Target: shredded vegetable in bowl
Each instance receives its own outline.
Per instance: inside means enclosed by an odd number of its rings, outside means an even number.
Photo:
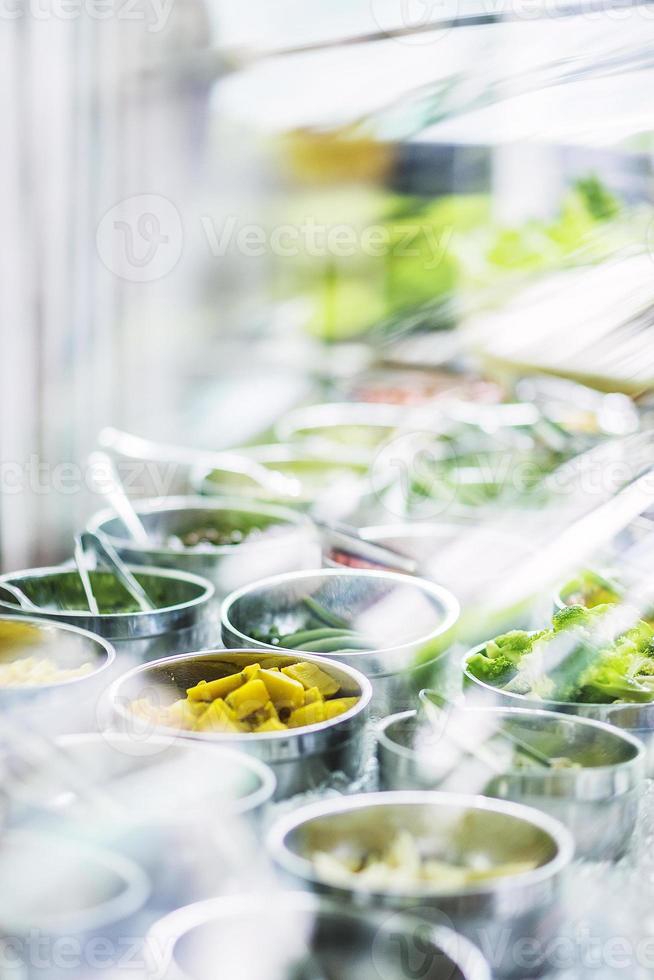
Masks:
[[[23,686],[40,686],[58,683],[88,675],[92,672],[93,668],[92,664],[87,662],[75,668],[61,668],[50,658],[29,656],[6,663],[0,663],[0,686],[8,687]]]
[[[441,860],[422,853],[419,843],[411,833],[404,830],[399,832],[383,850],[362,853],[355,845],[342,844],[332,852],[318,851],[313,854],[313,862],[316,871],[321,878],[334,885],[350,887],[354,884],[373,890],[402,890],[420,885],[427,886],[431,885],[439,889],[456,889],[491,879],[523,873],[538,867],[538,861],[521,861],[492,865],[487,858],[480,858],[479,863],[466,866]]]

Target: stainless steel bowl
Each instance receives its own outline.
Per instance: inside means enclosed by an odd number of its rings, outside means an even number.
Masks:
[[[271,497],[269,493],[247,476],[223,470],[197,469],[192,475],[193,487],[201,494],[210,496],[229,495],[247,499],[260,499],[306,509],[322,498],[334,492],[347,496],[347,510],[354,510],[372,489],[367,479],[369,468],[367,461],[353,459],[350,454],[341,454],[338,450],[315,452],[308,451],[299,445],[273,444],[243,448],[240,452],[273,470],[297,479],[302,487],[297,499],[286,496]]]
[[[92,810],[96,823],[98,817],[91,794],[97,791],[109,796],[113,805],[123,810],[131,823],[153,825],[190,823],[261,812],[275,791],[275,778],[270,768],[252,756],[219,746],[156,735],[136,739],[128,734],[106,732],[64,735],[54,739],[54,750],[62,752],[84,782],[85,794],[63,785],[60,774],[53,769],[48,755],[40,760],[22,758],[11,762],[4,786],[10,802],[10,816],[16,823],[47,812],[83,822]]]
[[[56,704],[60,698],[79,703],[88,702],[90,694],[102,684],[108,669],[115,659],[114,647],[103,638],[89,631],[63,624],[54,624],[46,619],[27,616],[11,616],[0,613],[0,663],[8,663],[30,656],[51,660],[59,667],[65,669],[76,668],[90,662],[93,668],[89,673],[59,682],[33,685],[0,686],[0,705],[6,708],[22,705],[35,698],[51,698]]]
[[[233,651],[210,651],[169,658],[135,668],[117,680],[109,690],[108,697],[117,727],[133,736],[144,733],[144,722],[130,711],[129,702],[150,695],[165,703],[183,696],[188,688],[204,680],[211,680],[237,673],[249,664],[259,663],[263,666],[286,666],[302,660],[314,662],[340,681],[344,695],[359,697],[357,704],[347,712],[327,722],[282,732],[230,734],[179,731],[161,726],[151,729],[159,733],[206,741],[237,748],[255,756],[272,767],[277,781],[276,799],[282,799],[300,792],[320,787],[340,772],[351,781],[360,773],[365,751],[365,730],[372,690],[368,680],[356,670],[330,659],[295,653],[266,653],[255,649]]]
[[[119,655],[126,655],[135,662],[196,649],[213,641],[218,630],[214,605],[214,586],[206,579],[183,572],[134,565],[131,570],[158,608],[151,612],[134,611],[93,615],[88,610],[81,581],[75,566],[65,565],[12,572],[0,577],[0,588],[4,582],[19,586],[26,596],[39,607],[39,618],[85,628],[109,641]],[[94,593],[98,599],[104,594],[112,601],[135,605],[113,573],[101,570],[89,572]],[[16,604],[0,600],[0,608],[21,615],[20,609]]]
[[[548,944],[556,933],[563,912],[559,898],[561,880],[574,852],[571,834],[554,819],[528,807],[481,797],[433,792],[400,792],[371,794],[325,801],[297,809],[274,824],[267,839],[270,853],[283,871],[313,890],[358,907],[378,906],[425,915],[447,916],[457,930],[486,951],[493,975],[523,977],[540,973],[546,964]],[[483,862],[490,865],[529,860],[538,863],[535,869],[459,889],[439,890],[420,885],[374,892],[357,884],[354,874],[352,886],[332,884],[317,874],[312,857],[318,851],[331,850],[342,844],[354,845],[363,853],[384,848],[403,830],[415,835],[429,851],[450,860]],[[529,943],[530,955],[525,957],[525,943]]]
[[[124,561],[135,564],[178,569],[206,577],[214,584],[218,600],[257,577],[319,565],[321,557],[320,543],[315,529],[307,517],[291,508],[227,497],[214,498],[187,496],[135,502],[135,508],[152,540],[152,547],[145,548],[127,537],[122,522],[112,511],[106,510],[94,516],[89,523],[89,529],[108,539]],[[169,546],[170,539],[198,527],[198,525],[240,530],[254,526],[262,529],[263,533],[237,544],[190,548]]]
[[[562,702],[531,698],[527,695],[512,693],[479,680],[467,668],[467,661],[473,655],[484,650],[486,643],[478,645],[464,655],[462,665],[465,686],[469,700],[508,708],[517,707],[561,713],[599,721],[611,725],[628,733],[643,743],[646,753],[646,772],[649,777],[654,777],[654,703],[624,703],[598,704],[574,702]]]
[[[461,706],[452,720],[445,715],[441,730],[420,717],[416,710],[388,716],[377,728],[380,786],[387,790],[433,789],[472,792],[533,806],[561,821],[574,834],[577,856],[599,860],[617,859],[626,850],[637,821],[641,783],[645,774],[645,750],[641,741],[600,722],[550,712],[513,708],[505,709]],[[497,738],[500,726],[551,758],[566,757],[583,768],[547,768],[535,764],[527,768],[514,768],[510,762],[516,747]],[[451,720],[458,726],[461,738],[464,731],[488,752],[488,757],[468,754],[460,741],[448,738],[448,725]]]
[[[32,969],[37,961],[29,959],[31,951],[44,953],[43,943],[62,935],[75,939],[91,935],[100,935],[110,941],[117,936],[119,928],[123,935],[135,935],[131,931],[124,933],[125,926],[146,904],[151,890],[147,877],[135,863],[108,850],[73,840],[61,834],[27,830],[11,830],[0,840],[0,930],[4,937],[15,937],[24,940],[19,949]],[[52,952],[45,945],[45,953]]]
[[[348,980],[405,980],[410,975],[425,980],[490,980],[490,972],[481,954],[465,938],[442,926],[433,926],[404,915],[389,916],[379,912],[348,909],[304,892],[273,892],[266,894],[221,897],[181,908],[158,921],[146,936],[145,947],[151,970],[161,980],[214,980],[217,962],[230,963],[230,980],[283,980],[325,976]]]
[[[447,648],[459,613],[458,601],[446,589],[418,578],[402,574],[372,570],[321,569],[309,572],[290,573],[259,581],[231,594],[224,603],[222,613],[222,638],[227,647],[249,647],[268,650],[280,650],[276,646],[254,639],[254,632],[277,624],[287,632],[303,628],[310,616],[305,603],[306,598],[316,601],[330,613],[346,621],[379,643],[377,649],[329,654],[340,663],[358,668],[372,680],[374,691],[374,711],[382,715],[414,704],[419,689],[434,684],[440,668],[439,661]]]

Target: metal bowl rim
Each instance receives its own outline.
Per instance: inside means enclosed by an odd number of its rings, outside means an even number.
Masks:
[[[180,737],[191,737],[196,740],[210,743],[249,744],[255,742],[279,741],[290,738],[329,730],[351,720],[369,707],[373,693],[372,685],[366,676],[354,668],[332,659],[318,655],[309,656],[304,654],[293,658],[293,651],[281,655],[277,650],[278,655],[287,656],[298,661],[312,661],[318,666],[325,665],[344,672],[359,685],[361,693],[356,704],[347,711],[327,721],[282,731],[259,733],[207,733],[182,730],[161,725],[155,725],[153,731],[168,734],[173,733]],[[216,650],[206,649],[201,651],[167,657],[137,665],[124,673],[112,683],[107,692],[107,697],[112,708],[120,717],[129,721],[132,717],[130,713],[118,705],[118,693],[122,685],[141,673],[146,673],[152,668],[223,655],[228,657],[233,654],[252,654],[254,661],[264,650],[248,648],[225,648]]]
[[[68,685],[72,685],[86,680],[90,680],[106,669],[114,662],[116,655],[114,647],[110,641],[99,635],[83,628],[66,623],[59,623],[45,617],[14,615],[6,615],[1,611],[4,605],[0,600],[0,622],[7,621],[26,623],[39,627],[63,630],[74,633],[86,639],[95,643],[103,649],[105,656],[104,660],[88,674],[58,682],[54,682],[41,685],[23,685],[7,686],[4,690],[18,693],[23,692],[27,693],[51,690],[55,691],[65,689]]]
[[[341,576],[346,578],[359,577],[371,579],[384,579],[414,586],[418,590],[426,592],[440,603],[443,611],[443,621],[439,627],[425,635],[392,647],[381,647],[373,650],[353,651],[344,651],[349,658],[354,658],[394,653],[421,646],[444,635],[453,628],[460,616],[461,608],[458,600],[454,594],[446,588],[421,577],[403,573],[374,569],[360,569],[340,567],[296,571],[282,573],[252,582],[233,591],[225,599],[221,608],[221,626],[223,630],[232,634],[240,641],[253,642],[254,638],[243,633],[232,624],[228,616],[233,605],[249,593],[262,588],[266,589],[304,578]],[[280,647],[261,643],[260,649],[279,652]]]
[[[270,766],[256,757],[230,746],[197,740],[185,739],[182,746],[185,751],[193,751],[198,748],[202,751],[215,753],[250,771],[258,779],[258,786],[252,791],[234,800],[233,812],[239,815],[262,806],[272,798],[277,785],[277,779]],[[64,734],[55,739],[56,743],[65,746],[73,746],[83,744],[104,743],[110,745],[115,742],[132,741],[127,733],[107,731],[105,732],[81,732]],[[157,744],[164,748],[170,747],[171,741],[167,736],[152,734],[147,737],[147,745]]]
[[[198,574],[176,569],[161,568],[153,566],[138,565],[134,566],[128,565],[128,570],[137,575],[147,575],[155,577],[180,580],[185,583],[200,586],[204,592],[195,598],[169,606],[159,607],[153,610],[137,610],[129,612],[117,612],[94,614],[87,610],[60,610],[44,611],[41,618],[56,622],[58,618],[65,619],[73,615],[82,619],[119,620],[155,616],[160,614],[195,608],[212,600],[216,591],[213,583]],[[50,575],[75,572],[75,565],[65,563],[57,566],[44,566],[39,568],[18,570],[0,575],[0,587],[4,581],[11,582],[15,579],[28,578],[45,578]],[[0,611],[10,605],[0,598]]]
[[[66,933],[90,931],[122,920],[135,913],[144,906],[151,894],[151,884],[149,878],[138,864],[129,858],[110,849],[60,836],[52,832],[40,831],[24,828],[17,828],[9,831],[9,835],[17,835],[28,840],[49,838],[58,849],[63,841],[64,846],[82,858],[101,866],[121,878],[126,887],[117,895],[89,908],[66,915],[48,915],[38,925],[30,921],[30,926],[56,933],[65,928]],[[9,916],[2,924],[3,928],[20,932],[27,925]],[[75,922],[75,928],[71,929],[65,921],[69,918]]]
[[[402,406],[365,402],[323,402],[291,409],[274,425],[274,431],[281,444],[292,440],[293,434],[304,428],[326,428],[348,426],[393,429],[398,427],[406,417],[407,411]],[[296,420],[309,419],[306,425],[297,425]]]
[[[646,748],[642,741],[627,731],[602,721],[569,714],[541,709],[484,705],[467,705],[465,711],[493,714],[507,714],[517,718],[529,716],[544,720],[553,718],[557,720],[601,731],[603,735],[630,745],[634,752],[632,757],[621,762],[598,766],[581,766],[581,772],[604,774],[623,769],[625,766],[636,768],[645,762]],[[404,758],[414,759],[416,755],[415,749],[411,749],[401,745],[393,740],[387,732],[392,724],[417,716],[417,709],[411,709],[407,711],[390,714],[379,721],[376,732],[377,740],[386,750]],[[557,770],[538,770],[538,778],[576,778],[580,771],[559,769]],[[501,775],[509,777],[526,775],[524,769],[511,769]]]
[[[208,923],[217,918],[229,919],[232,915],[238,916],[252,910],[254,904],[265,908],[266,894],[249,894],[223,895],[202,900],[176,909],[163,916],[150,926],[145,938],[144,948],[147,956],[150,949],[166,950],[165,970],[174,963],[174,949],[180,939],[194,928]],[[489,967],[481,951],[460,933],[449,927],[427,923],[429,940],[439,950],[461,971],[464,980],[492,980]],[[346,908],[331,899],[308,892],[284,889],[274,894],[275,899],[288,909],[289,913],[306,912],[317,917],[321,915],[336,915],[362,922],[369,922],[382,928],[387,917],[382,910],[351,907]],[[408,913],[399,913],[393,916],[394,931],[413,932],[417,920]],[[179,967],[181,974],[187,976]]]
[[[475,795],[436,791],[394,790],[366,793],[324,800],[304,805],[281,817],[273,823],[266,837],[268,851],[283,869],[316,886],[331,885],[315,873],[311,860],[296,854],[285,843],[288,835],[313,819],[325,818],[344,813],[387,806],[457,807],[467,811],[476,810],[491,811],[529,824],[548,836],[556,848],[556,854],[543,865],[507,878],[499,878],[453,890],[439,890],[420,887],[382,892],[359,888],[353,883],[351,887],[345,884],[333,887],[360,895],[426,898],[446,898],[492,894],[511,890],[517,886],[531,886],[549,880],[564,870],[573,858],[575,848],[571,833],[561,822],[535,808],[522,804]]]
[[[289,530],[313,530],[314,526],[308,517],[299,511],[281,504],[242,500],[236,497],[193,494],[162,498],[146,498],[134,502],[136,513],[146,515],[169,511],[199,510],[212,511],[231,510],[262,514],[277,519],[280,526],[289,525]],[[231,554],[244,547],[260,547],[279,546],[279,539],[245,541],[233,544],[211,546],[200,551],[190,548],[175,549],[158,546],[140,545],[132,539],[113,537],[102,530],[102,524],[119,517],[112,508],[106,508],[91,516],[87,524],[87,530],[99,534],[121,550],[176,558],[182,557],[208,557],[225,554]]]

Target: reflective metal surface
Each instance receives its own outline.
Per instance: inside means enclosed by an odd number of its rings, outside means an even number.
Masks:
[[[442,793],[401,792],[372,794],[324,801],[301,808],[280,819],[272,828],[268,837],[269,851],[282,870],[313,890],[359,907],[382,907],[401,911],[420,910],[421,916],[447,916],[455,928],[491,954],[488,962],[495,976],[522,977],[539,973],[535,959],[531,966],[516,957],[519,942],[528,941],[545,956],[547,943],[556,933],[562,911],[559,898],[562,876],[573,855],[573,843],[568,831],[555,820],[526,806],[474,796]],[[330,884],[317,874],[311,856],[318,850],[334,850],[340,843],[354,843],[364,852],[381,849],[395,837],[400,829],[411,833],[427,846],[436,842],[438,852],[458,860],[502,864],[527,860],[537,862],[537,868],[510,876],[480,882],[463,889],[430,889],[427,885],[374,892],[357,885],[354,873],[352,888]]]
[[[335,660],[302,654],[296,656],[294,651],[270,653],[249,649],[234,651],[209,651],[164,659],[134,668],[113,683],[107,697],[115,719],[115,727],[126,733],[143,733],[144,722],[129,710],[129,702],[145,696],[157,697],[160,703],[167,703],[185,695],[187,689],[203,680],[212,680],[239,672],[248,664],[259,663],[264,667],[285,666],[300,660],[314,662],[340,682],[343,696],[356,696],[360,699],[349,711],[327,722],[281,732],[231,734],[172,730],[162,726],[153,726],[151,731],[228,746],[250,753],[272,767],[277,781],[276,800],[323,785],[338,772],[353,780],[359,774],[364,758],[365,730],[372,690],[368,681],[361,673]]]
[[[151,612],[135,611],[107,613],[95,616],[86,609],[82,583],[74,566],[56,566],[9,573],[0,577],[0,582],[16,583],[40,607],[39,618],[84,628],[110,641],[118,654],[126,654],[135,661],[151,659],[175,652],[183,652],[211,642],[217,631],[213,584],[201,577],[182,572],[138,566],[130,569],[159,607]],[[120,605],[130,602],[130,598],[111,572],[93,571],[89,575],[96,598],[107,597]],[[20,614],[20,609],[0,600],[0,608]]]
[[[467,670],[467,660],[475,653],[480,652],[486,647],[484,642],[469,651],[463,656],[462,665],[465,689],[470,700],[503,707],[520,707],[535,710],[539,709],[587,718],[613,725],[640,740],[645,746],[647,775],[651,777],[654,773],[654,703],[622,703],[600,704],[538,700],[525,695],[515,694],[482,682]]]
[[[252,756],[226,748],[190,740],[154,735],[138,738],[125,734],[103,732],[60,736],[54,740],[55,750],[60,750],[84,780],[86,789],[98,786],[116,807],[124,808],[130,822],[160,825],[240,815],[261,810],[274,794],[275,778],[268,766]],[[83,820],[88,814],[91,796],[63,790],[59,773],[53,772],[46,759],[42,765],[24,758],[12,763],[4,785],[10,800],[12,820],[24,820],[34,814],[48,812],[69,819]]]
[[[238,962],[241,976],[256,976],[257,980],[282,980],[324,976],[351,980],[406,980],[411,964],[418,963],[420,980],[490,980],[490,972],[480,952],[461,936],[440,925],[425,929],[424,924],[408,916],[393,916],[369,910],[356,910],[301,892],[274,893],[267,895],[222,897],[181,908],[155,923],[146,938],[146,950],[165,950],[165,959],[151,965],[163,980],[212,980],[216,975],[216,961]],[[255,944],[242,943],[243,935],[257,936]]]
[[[227,497],[208,498],[188,496],[139,501],[135,508],[153,542],[147,549],[128,539],[121,521],[112,511],[102,511],[89,521],[89,529],[108,538],[123,560],[130,563],[177,569],[207,577],[214,585],[218,599],[258,577],[299,569],[319,566],[321,557],[320,542],[313,526],[307,517],[291,508]],[[261,527],[262,532],[239,543],[196,547],[171,546],[170,539],[206,525],[238,530],[251,526]]]
[[[94,667],[90,673],[58,682],[25,686],[0,686],[0,705],[7,707],[20,704],[31,698],[45,696],[69,697],[78,701],[86,700],[95,687],[102,683],[108,669],[115,659],[115,652],[112,644],[98,635],[71,625],[51,623],[46,618],[20,615],[5,615],[0,610],[0,655],[4,664],[28,655],[47,658],[63,669],[77,668],[88,662]]]
[[[536,807],[561,821],[575,835],[576,855],[596,859],[617,859],[627,848],[637,820],[640,786],[645,774],[645,749],[641,742],[613,727],[595,721],[543,711],[512,708],[459,707],[454,722],[489,752],[489,766],[481,756],[467,753],[464,745],[448,738],[447,715],[440,730],[413,710],[387,717],[378,727],[378,753],[380,786],[387,790],[434,789],[454,791],[475,788],[484,795],[513,801]],[[581,768],[546,768],[533,763],[527,768],[511,765],[517,748],[498,734],[499,727],[544,753],[550,759],[566,758]]]
[[[250,647],[271,650],[280,648],[254,639],[254,632],[268,629],[279,622],[287,633],[304,628],[308,615],[305,603],[308,598],[371,638],[375,648],[348,652],[330,652],[330,656],[363,672],[374,684],[374,713],[383,714],[414,704],[418,690],[434,682],[439,660],[446,649],[459,614],[459,603],[446,589],[412,576],[374,570],[325,569],[308,572],[291,573],[259,581],[232,594],[225,601],[222,612],[222,639],[227,647]]]

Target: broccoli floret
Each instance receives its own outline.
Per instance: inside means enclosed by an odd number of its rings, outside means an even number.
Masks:
[[[591,614],[590,610],[581,605],[575,604],[566,607],[555,614],[552,621],[554,632],[560,632],[574,627],[583,626],[587,626],[592,620]]]
[[[638,652],[643,652],[648,650],[651,646],[654,639],[654,631],[648,623],[640,619],[636,624],[619,637],[620,641],[626,640],[633,644],[635,648]]]
[[[612,703],[616,701],[646,703],[654,700],[654,691],[632,679],[609,669],[600,669],[591,681],[582,686],[580,694],[580,700],[593,703]]]
[[[533,634],[520,630],[515,630],[502,635],[487,643],[486,648],[486,656],[493,658],[502,655],[515,662],[531,651],[534,642],[542,636],[545,631]]]
[[[489,657],[484,653],[480,652],[471,657],[467,662],[467,669],[478,679],[490,684],[501,686],[511,678],[516,672],[513,662],[501,654]]]

